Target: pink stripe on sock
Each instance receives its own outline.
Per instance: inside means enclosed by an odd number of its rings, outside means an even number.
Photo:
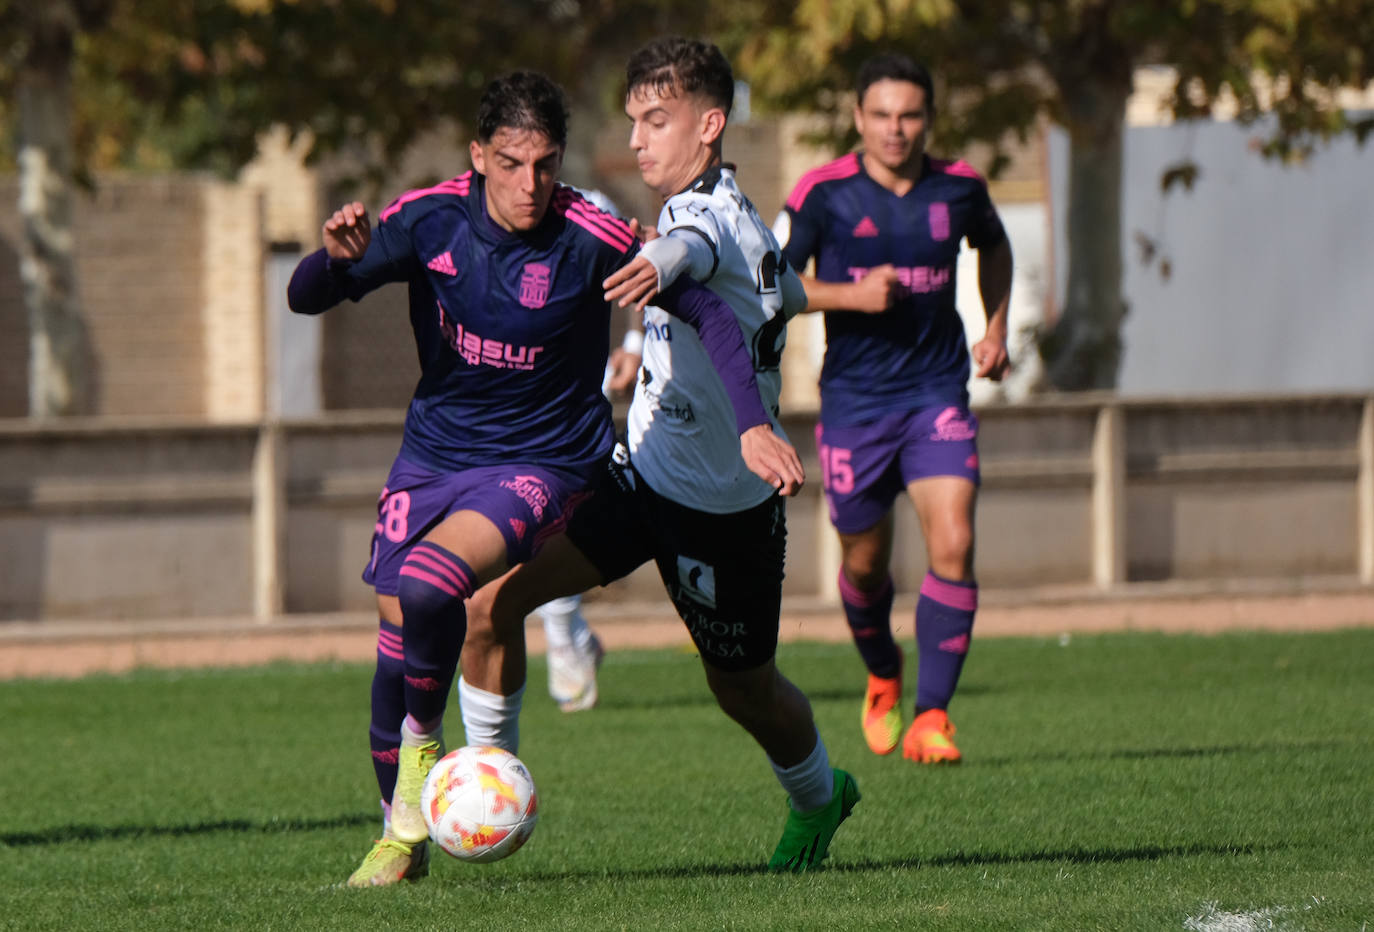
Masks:
[[[456,598],[464,598],[464,595],[447,581],[424,570],[415,567],[409,561],[399,570],[399,575],[412,577],[427,583]]]
[[[921,587],[921,595],[928,597],[941,604],[965,611],[977,611],[977,585],[965,586],[943,580],[927,572]]]
[[[886,579],[881,587],[873,592],[867,593],[857,588],[847,577],[841,568],[838,579],[838,586],[843,601],[856,607],[867,608],[886,598],[892,590],[893,582],[890,576]]]
[[[459,589],[470,589],[471,580],[467,573],[452,561],[445,559],[437,553],[417,547],[406,558],[405,565],[421,564],[442,576]]]
[[[462,577],[466,578],[469,572],[465,563],[455,556],[435,546],[421,541],[411,553],[420,553],[437,561]]]

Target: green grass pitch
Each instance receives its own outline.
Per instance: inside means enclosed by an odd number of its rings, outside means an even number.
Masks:
[[[440,855],[423,882],[361,892],[339,888],[380,827],[366,739],[370,666],[302,665],[1,683],[0,928],[31,929],[829,929],[1363,929],[1374,925],[1374,629],[1335,633],[1200,637],[1132,634],[976,641],[952,712],[966,763],[935,770],[867,753],[857,728],[863,673],[850,645],[796,644],[781,648],[780,666],[809,694],[833,761],[855,773],[864,797],[836,837],[826,869],[798,877],[769,875],[761,869],[781,830],[785,802],[760,751],[714,707],[694,656],[670,651],[612,653],[602,670],[602,707],[574,716],[560,714],[543,692],[544,667],[533,664],[520,748],[541,792],[541,821],[527,847],[503,863],[468,866]],[[462,734],[454,708],[449,743]]]

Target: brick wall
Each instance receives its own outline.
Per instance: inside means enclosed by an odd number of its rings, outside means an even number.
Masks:
[[[203,212],[199,181],[189,178],[136,178],[118,176],[102,178],[94,194],[77,193],[75,211],[79,293],[96,363],[92,381],[96,414],[194,415],[204,411],[204,391],[201,376],[204,359],[198,310],[202,301],[203,256],[200,249]],[[24,416],[27,412],[27,362],[28,324],[18,272],[19,222],[14,210],[1,210],[0,215],[0,416]],[[11,206],[17,199],[17,183],[12,177],[0,179],[0,202]]]

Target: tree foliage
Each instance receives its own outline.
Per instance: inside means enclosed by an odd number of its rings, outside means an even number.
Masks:
[[[606,73],[594,53],[605,49],[608,61],[649,34],[693,25],[695,12],[652,0],[504,0],[500,3],[459,5],[431,0],[103,0],[111,7],[107,23],[76,35],[73,128],[78,164],[86,170],[126,167],[208,169],[231,174],[254,156],[260,133],[277,124],[312,135],[315,155],[344,150],[380,165],[394,161],[416,137],[446,121],[460,120],[473,113],[481,87],[494,75],[518,67],[535,67],[548,73],[576,95],[597,96]],[[8,91],[14,75],[0,59],[0,91]],[[6,7],[16,0],[0,0],[0,24]]]

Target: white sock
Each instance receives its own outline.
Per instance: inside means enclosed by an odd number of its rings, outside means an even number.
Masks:
[[[573,646],[581,650],[587,649],[591,639],[591,631],[580,609],[582,598],[579,594],[552,600],[535,610],[543,621],[547,646],[552,649]]]
[[[525,686],[508,697],[476,688],[460,677],[458,683],[458,692],[467,746],[495,746],[506,750],[513,754],[518,753],[519,737],[519,718]]]
[[[830,803],[834,792],[833,772],[830,766],[826,748],[818,735],[815,748],[805,760],[789,768],[780,767],[770,759],[770,763],[780,784],[789,796],[792,808],[798,812],[805,813],[822,808]]]

